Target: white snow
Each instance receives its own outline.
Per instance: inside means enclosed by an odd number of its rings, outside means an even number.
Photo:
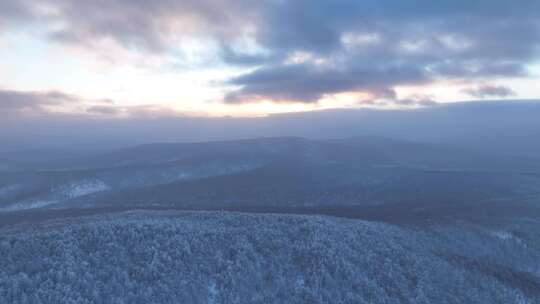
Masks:
[[[71,199],[82,196],[95,193],[109,190],[111,188],[101,180],[83,180],[81,181],[72,183],[61,186],[53,192],[59,192]]]
[[[15,211],[32,209],[45,207],[46,206],[53,205],[58,203],[58,201],[54,200],[37,200],[33,201],[25,201],[1,208],[0,207],[0,212],[8,212]]]
[[[112,303],[365,303],[537,303],[537,293],[530,293],[514,283],[516,279],[537,284],[527,276],[518,276],[524,268],[535,270],[540,254],[534,246],[524,247],[512,242],[502,243],[479,229],[466,227],[426,232],[385,224],[318,216],[260,215],[219,212],[132,211],[125,213],[104,214],[26,225],[0,228],[0,303],[99,303],[105,300]],[[486,267],[505,266],[509,277],[485,275]],[[526,233],[532,237],[536,235],[529,225],[523,230],[498,229],[503,232]]]
[[[218,295],[219,291],[218,290],[215,282],[213,281],[211,281],[208,286],[208,302],[206,303],[213,304],[218,303],[217,300]]]
[[[496,238],[506,241],[514,239],[514,237],[512,233],[505,231],[494,231],[490,233],[492,234],[491,235]]]
[[[180,180],[186,180],[190,178],[190,175],[189,174],[184,172],[179,172],[181,173],[178,173],[177,179]]]

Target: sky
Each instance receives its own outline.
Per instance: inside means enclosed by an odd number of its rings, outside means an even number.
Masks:
[[[1,0],[0,5],[0,118],[17,117],[20,121],[46,117],[76,117],[80,119],[112,119],[190,117],[255,117],[278,113],[334,109],[373,108],[384,109],[421,108],[449,102],[496,100],[538,99],[540,94],[536,88],[540,77],[540,2],[536,0],[443,0],[439,1],[345,0],[153,0]]]

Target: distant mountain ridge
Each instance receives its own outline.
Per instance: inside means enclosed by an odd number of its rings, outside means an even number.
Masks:
[[[265,207],[300,207],[357,206],[414,203],[424,204],[430,202],[437,204],[484,201],[488,199],[529,197],[540,191],[540,162],[533,158],[506,156],[467,151],[447,145],[414,142],[373,136],[328,140],[312,140],[296,137],[264,138],[217,142],[150,144],[121,149],[80,158],[73,158],[32,165],[19,172],[3,172],[0,177],[0,210],[9,211],[24,209],[51,207],[59,208],[107,206],[168,206],[176,208]]]
[[[350,137],[375,135],[389,138],[449,145],[490,154],[511,155],[537,157],[540,153],[540,119],[540,100],[485,100],[450,103],[443,103],[425,108],[415,109],[382,110],[372,109],[336,109],[297,113],[272,114],[265,117],[250,118],[242,117],[226,117],[218,118],[188,117],[176,118],[104,120],[90,128],[84,121],[55,119],[51,121],[43,120],[37,121],[11,120],[0,121],[0,151],[47,149],[65,150],[76,149],[88,150],[101,149],[112,149],[154,142],[199,142],[248,138],[275,137],[290,135],[314,139],[346,138]]]
[[[311,140],[299,137],[278,137],[194,143],[164,143],[148,144],[121,149],[86,157],[73,158],[49,162],[49,164],[38,169],[41,170],[56,169],[64,167],[68,169],[92,169],[116,167],[143,166],[153,165],[193,159],[239,157],[258,157],[270,159],[290,159],[294,158],[313,159],[318,158],[322,161],[335,160],[352,160],[365,162],[408,165],[427,164],[450,168],[455,168],[461,165],[470,170],[472,165],[477,170],[507,171],[511,169],[521,171],[540,172],[540,159],[476,152],[454,147],[452,145],[417,142],[374,136],[358,136],[344,139],[320,140]],[[507,162],[510,166],[504,167]]]

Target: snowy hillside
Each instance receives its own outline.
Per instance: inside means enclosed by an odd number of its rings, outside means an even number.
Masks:
[[[538,303],[540,299],[540,239],[538,223],[523,221],[509,222],[493,227],[462,224],[450,226],[433,226],[422,230],[371,222],[314,216],[252,215],[232,213],[182,212],[130,212],[7,227],[0,231],[0,303]]]

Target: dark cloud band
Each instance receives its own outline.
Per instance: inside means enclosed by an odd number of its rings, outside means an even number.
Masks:
[[[60,92],[56,91],[44,92],[26,92],[6,90],[0,90],[0,110],[37,109],[45,106],[58,105],[78,101],[78,97]]]
[[[508,97],[515,96],[516,94],[511,88],[503,86],[489,85],[480,85],[480,86],[463,90],[464,93],[476,98],[480,98],[499,97],[503,98]]]

